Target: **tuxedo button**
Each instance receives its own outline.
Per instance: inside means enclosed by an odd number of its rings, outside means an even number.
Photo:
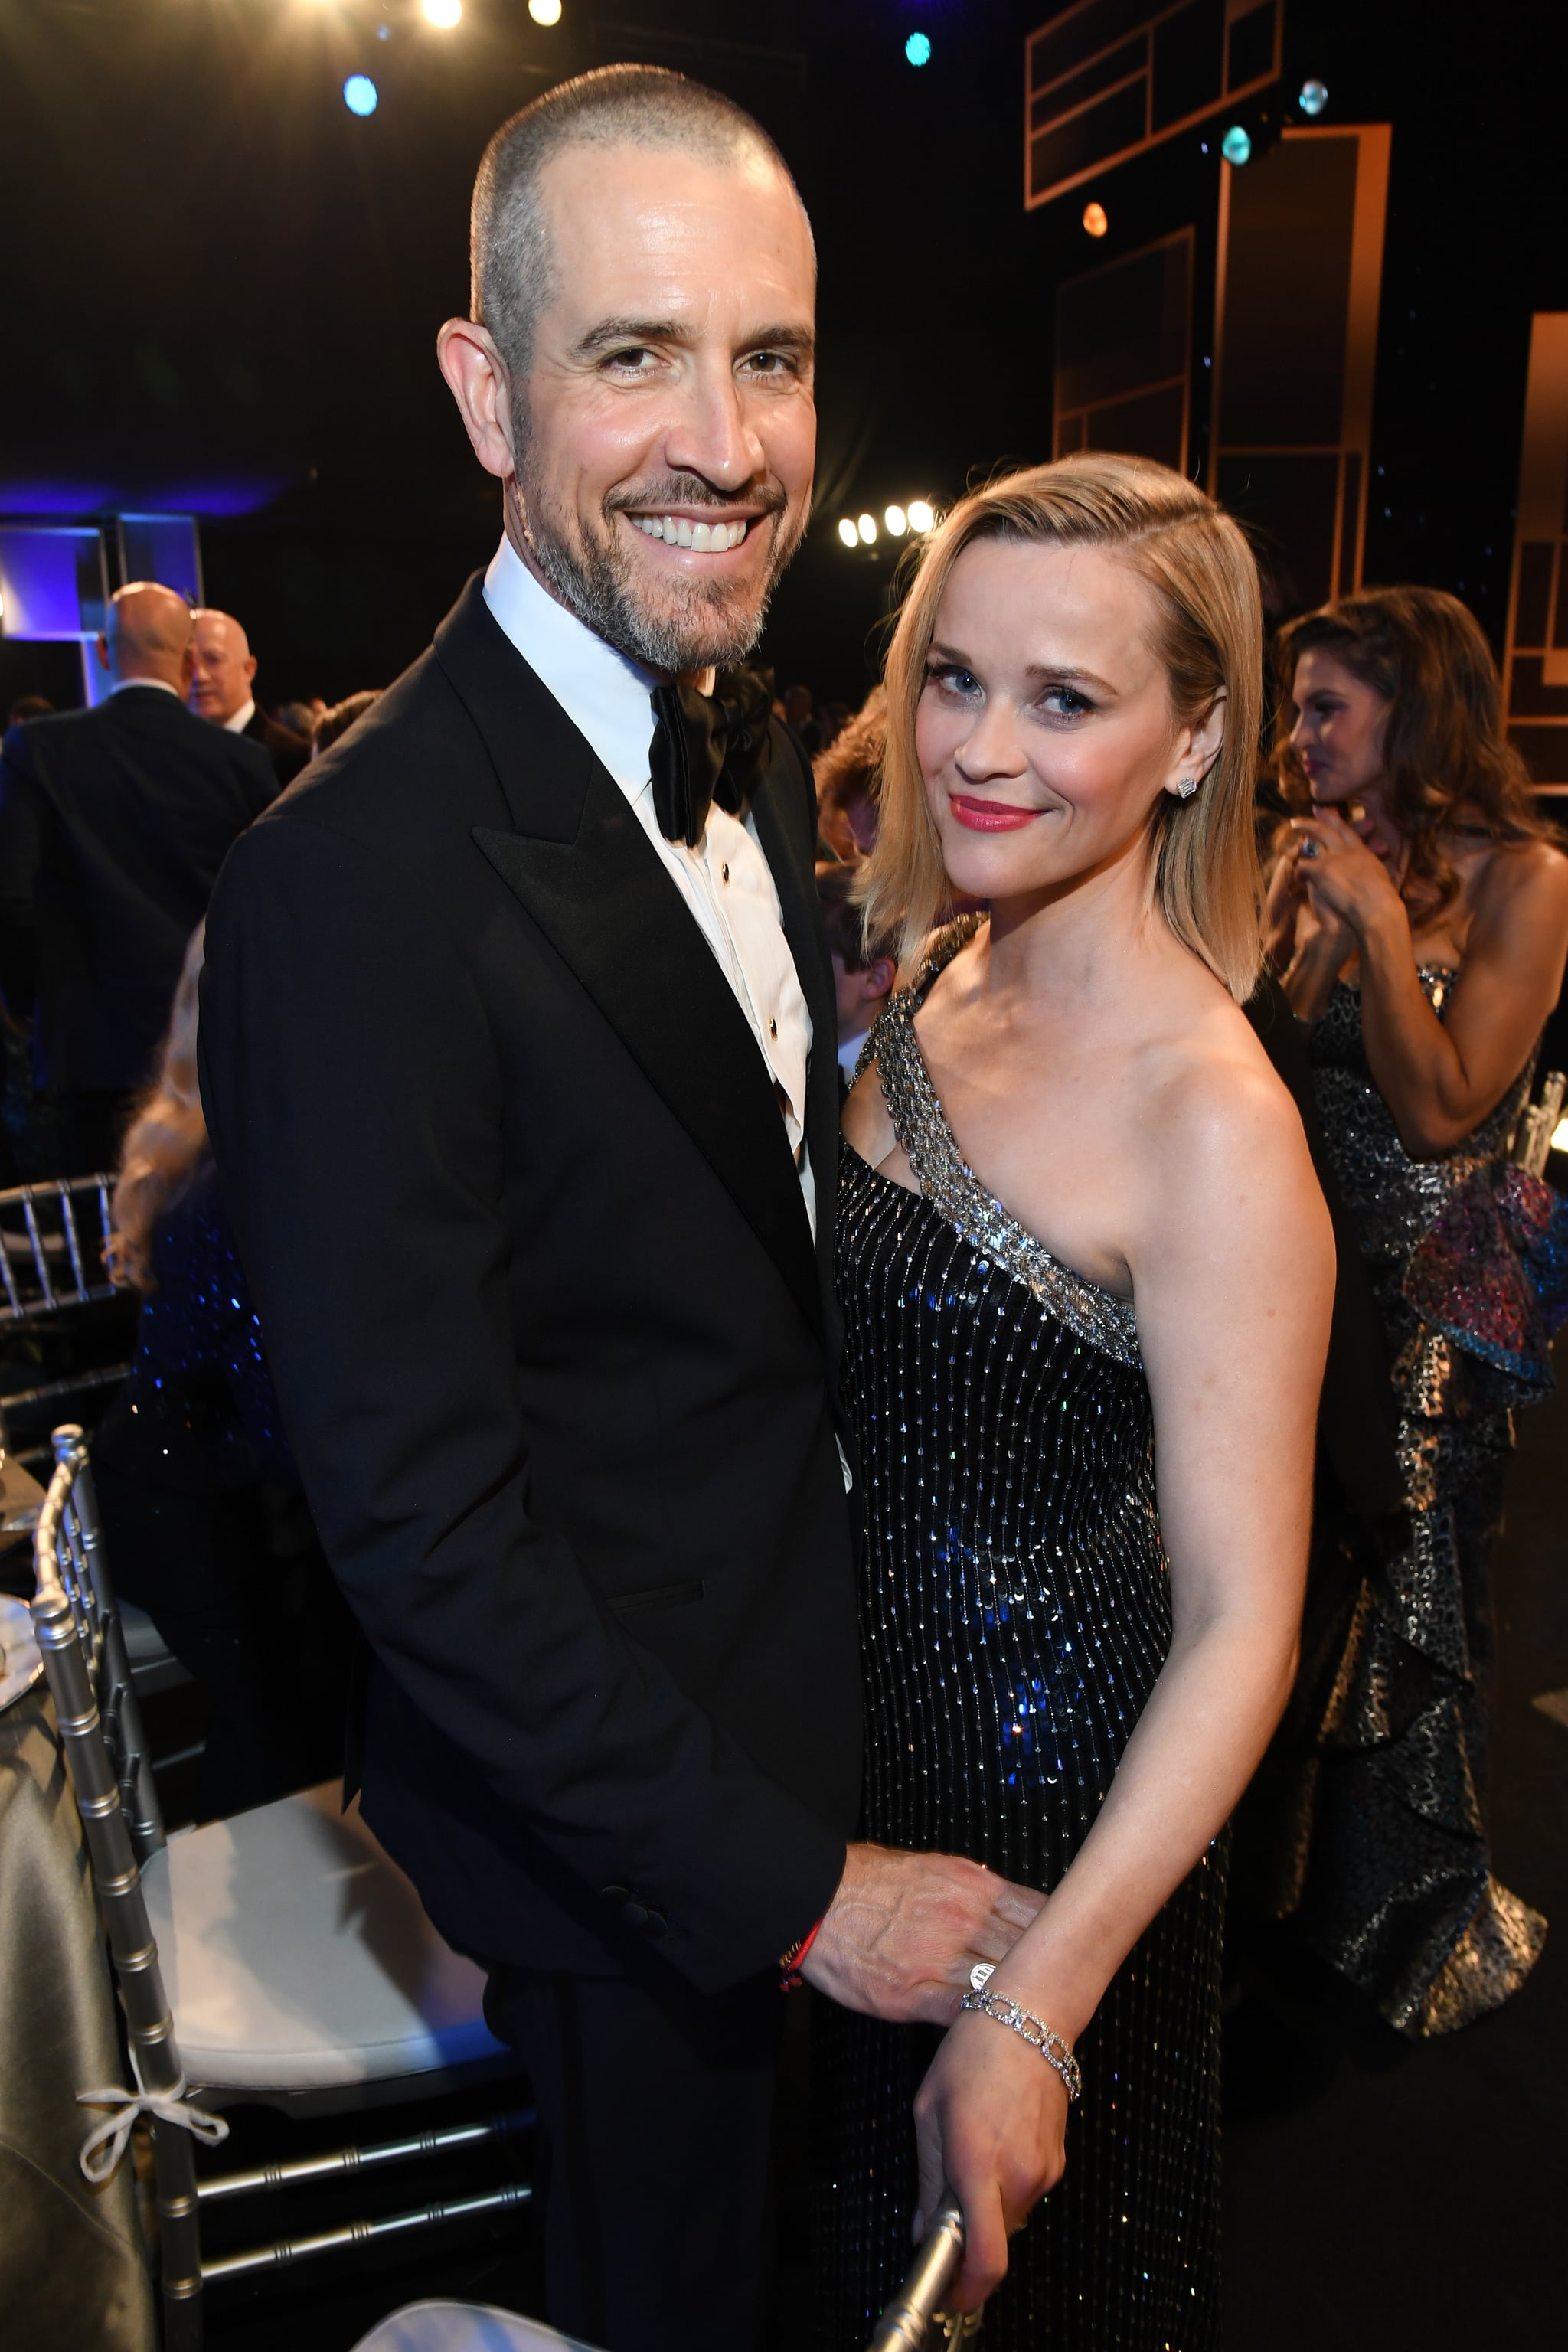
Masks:
[[[628,1899],[622,1906],[621,1916],[624,1924],[635,1929],[644,1928],[647,1925],[649,1915],[646,1907],[635,1899]]]
[[[602,1895],[605,1901],[619,1906],[626,1904],[630,1901],[630,1890],[621,1885],[609,1885],[602,1888]]]
[[[776,1040],[778,1033],[776,1019],[770,1019],[769,1027],[770,1036]]]
[[[664,1916],[656,1909],[647,1908],[642,1924],[645,1934],[651,1939],[657,1940],[668,1934],[668,1923]]]

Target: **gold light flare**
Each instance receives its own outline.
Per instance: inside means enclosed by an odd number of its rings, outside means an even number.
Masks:
[[[1103,206],[1097,201],[1091,201],[1085,207],[1082,216],[1082,227],[1091,237],[1100,238],[1107,234],[1109,224],[1108,215]]]

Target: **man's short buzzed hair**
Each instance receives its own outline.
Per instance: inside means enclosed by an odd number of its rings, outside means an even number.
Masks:
[[[515,114],[495,133],[485,151],[475,184],[470,215],[471,316],[488,328],[511,376],[521,379],[531,365],[534,322],[554,295],[554,269],[548,223],[539,191],[540,172],[553,154],[570,144],[628,145],[677,149],[709,162],[726,163],[749,148],[770,158],[792,187],[793,180],[775,143],[750,114],[725,96],[666,68],[613,64],[562,83]]]

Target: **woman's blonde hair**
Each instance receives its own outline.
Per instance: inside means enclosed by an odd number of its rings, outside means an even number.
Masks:
[[[153,1227],[187,1189],[208,1154],[209,1142],[200,1095],[196,1058],[199,1009],[199,984],[205,956],[205,922],[192,935],[175,994],[156,1080],[140,1103],[122,1146],[112,1202],[109,1261],[111,1279],[121,1286],[149,1293],[156,1287],[152,1252]]]
[[[868,929],[899,929],[907,968],[950,893],[916,751],[916,714],[940,605],[957,560],[976,541],[1097,547],[1117,555],[1150,586],[1158,615],[1154,649],[1167,671],[1173,715],[1183,724],[1200,720],[1222,693],[1226,699],[1223,746],[1195,794],[1187,802],[1163,793],[1152,817],[1148,895],[1176,938],[1201,958],[1240,1003],[1251,993],[1260,964],[1259,883],[1254,811],[1263,685],[1262,614],[1255,561],[1239,528],[1195,485],[1155,462],[1088,452],[1011,475],[962,500],[926,543],[900,615],[887,661],[888,725],[877,843],[868,859],[862,891]]]

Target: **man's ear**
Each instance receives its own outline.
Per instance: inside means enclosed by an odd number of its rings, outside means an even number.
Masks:
[[[867,1002],[879,1002],[886,999],[892,990],[897,976],[897,967],[893,958],[883,956],[875,959],[864,971],[865,993]]]
[[[489,331],[477,321],[451,318],[439,329],[437,349],[439,367],[457,404],[476,456],[486,470],[506,480],[515,473],[509,384],[505,365]]]
[[[100,631],[96,639],[96,655],[100,667],[107,674],[110,668],[110,650],[106,635]]]

